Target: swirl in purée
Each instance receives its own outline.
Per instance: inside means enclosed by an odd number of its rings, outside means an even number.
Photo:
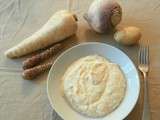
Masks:
[[[77,111],[81,113],[90,117],[101,117],[111,112],[119,105],[123,98],[125,94],[126,85],[126,81],[122,71],[121,70],[117,64],[110,63],[109,61],[102,57],[97,55],[91,55],[82,58],[74,62],[66,71],[62,79],[63,80],[62,84],[65,97],[72,107]]]

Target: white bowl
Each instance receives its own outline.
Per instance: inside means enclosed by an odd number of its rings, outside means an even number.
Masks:
[[[67,50],[57,58],[49,73],[47,84],[47,91],[49,99],[50,102],[53,108],[64,120],[94,120],[94,118],[90,118],[82,115],[72,109],[65,100],[62,96],[62,94],[60,90],[61,78],[65,71],[68,66],[74,61],[82,57],[93,54],[98,54],[104,57],[109,59],[112,62],[119,64],[124,73],[127,80],[127,87],[126,94],[123,100],[119,106],[112,112],[104,117],[100,118],[95,118],[95,120],[121,120],[125,118],[132,110],[137,102],[140,90],[140,83],[138,73],[136,68],[132,61],[130,60],[128,56],[118,49],[109,45],[101,43],[95,42],[88,42],[90,43],[86,43],[80,44],[71,48]]]

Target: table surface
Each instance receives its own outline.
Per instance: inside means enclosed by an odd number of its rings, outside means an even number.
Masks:
[[[7,59],[3,54],[7,49],[16,44],[39,29],[49,18],[54,12],[58,10],[67,8],[66,0],[0,0],[0,120],[5,120],[62,120],[51,107],[48,100],[46,90],[46,83],[47,73],[41,76],[34,81],[23,80],[21,76],[22,67],[22,62],[24,58],[13,60]],[[160,52],[160,36],[159,32],[160,24],[160,0],[119,0],[119,2],[123,8],[123,19],[120,25],[123,26],[133,25],[141,28],[143,34],[142,39],[144,42],[149,39],[150,45],[150,69],[148,81],[149,83],[149,97],[151,109],[152,116],[152,120],[159,120],[160,116],[160,74]],[[134,62],[137,66],[138,61],[137,56],[138,46],[129,47],[125,47],[117,44],[113,39],[113,34],[103,35],[97,34],[91,30],[87,24],[82,18],[83,14],[87,9],[92,0],[75,0],[75,4],[72,9],[78,14],[79,20],[79,27],[76,36],[70,38],[66,41],[66,45],[70,47],[78,43],[89,41],[95,41],[104,42],[117,47],[124,51]],[[126,119],[127,120],[140,120],[142,111],[143,99],[143,92],[141,88],[141,93],[138,101],[136,106]],[[143,81],[141,78],[141,87],[143,87]]]

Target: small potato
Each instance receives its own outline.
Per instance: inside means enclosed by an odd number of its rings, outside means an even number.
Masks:
[[[137,43],[139,42],[137,41],[139,41],[141,37],[141,33],[139,28],[132,26],[128,26],[130,27],[126,27],[122,29],[119,29],[114,35],[114,39],[118,42],[125,45],[133,45]]]

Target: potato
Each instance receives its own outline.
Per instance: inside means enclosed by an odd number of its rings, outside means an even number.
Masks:
[[[117,31],[114,35],[114,39],[118,42],[125,45],[133,45],[137,43],[139,42],[137,41],[139,41],[141,37],[141,33],[139,28],[132,26],[128,26],[130,27],[126,27],[118,30]]]

